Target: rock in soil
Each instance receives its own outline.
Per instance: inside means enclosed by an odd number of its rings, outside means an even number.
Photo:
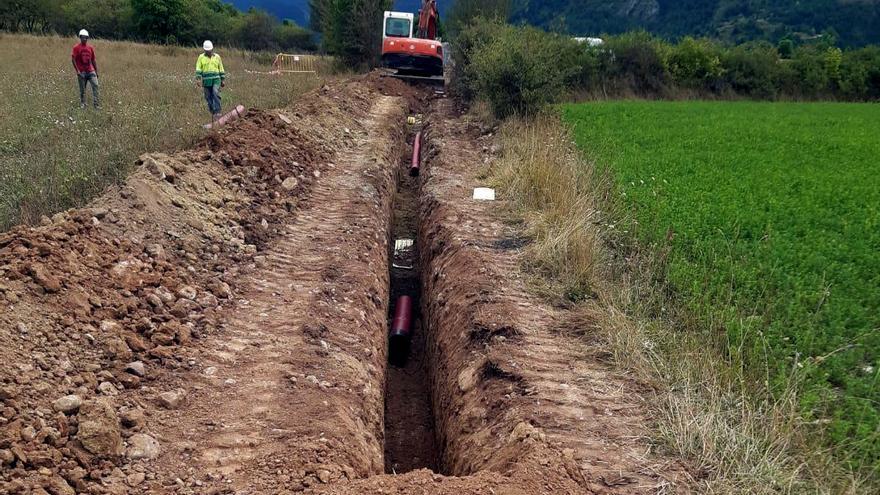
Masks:
[[[106,399],[96,399],[83,404],[78,415],[79,425],[76,437],[87,451],[95,455],[108,456],[122,455],[123,445],[118,418],[114,406]]]
[[[69,396],[62,397],[56,400],[53,404],[53,408],[57,411],[67,414],[76,412],[82,404],[82,399],[77,395],[67,395]]]
[[[144,434],[136,434],[128,439],[128,447],[126,451],[126,456],[130,459],[134,460],[143,459],[151,460],[157,458],[160,452],[160,446],[158,441],[150,435]]]

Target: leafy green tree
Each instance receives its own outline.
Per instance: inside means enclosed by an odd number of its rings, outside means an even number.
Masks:
[[[384,10],[391,10],[392,0],[312,0],[310,4],[312,9],[313,29],[320,31],[323,37],[323,47],[329,53],[337,56],[347,66],[363,66],[376,64],[381,48],[382,34],[381,21]]]
[[[250,50],[262,50],[277,49],[278,46],[274,37],[274,30],[277,23],[267,12],[252,9],[244,16],[237,30],[235,39],[240,46]]]
[[[723,73],[720,57],[720,50],[712,41],[705,39],[697,40],[691,37],[687,37],[679,43],[671,47],[669,51],[666,64],[670,75],[674,82],[682,86],[694,89],[711,89],[716,86]]]
[[[781,58],[785,59],[789,59],[792,57],[794,50],[794,42],[789,38],[785,38],[779,41],[777,48]]]
[[[132,7],[136,28],[142,39],[157,42],[175,41],[192,37],[192,26],[188,16],[184,0],[131,0]]]

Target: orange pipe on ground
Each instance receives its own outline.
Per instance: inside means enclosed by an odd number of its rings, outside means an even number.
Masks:
[[[243,115],[246,110],[243,105],[239,105],[231,111],[226,114],[222,116],[214,122],[210,124],[205,125],[205,128],[210,129],[217,128],[221,127]]]

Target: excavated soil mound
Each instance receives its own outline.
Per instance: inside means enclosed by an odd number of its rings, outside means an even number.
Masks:
[[[141,157],[140,166],[123,185],[110,189],[87,208],[60,213],[37,227],[19,227],[0,236],[0,398],[0,493],[129,493],[153,476],[139,464],[158,456],[161,447],[152,431],[157,411],[173,410],[186,401],[185,392],[159,387],[168,378],[198,365],[191,357],[193,345],[215,334],[235,303],[240,281],[260,263],[262,253],[298,215],[318,178],[333,167],[332,158],[355,142],[354,132],[383,91],[413,99],[417,94],[402,84],[369,78],[326,86],[302,98],[294,107],[275,112],[249,111],[243,118],[211,136],[194,149],[171,156],[156,153]]]

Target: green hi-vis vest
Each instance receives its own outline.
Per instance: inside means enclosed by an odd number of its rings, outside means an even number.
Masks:
[[[202,80],[204,86],[207,87],[218,85],[225,79],[225,73],[222,61],[220,56],[214,53],[212,57],[207,57],[204,53],[199,56],[196,65],[196,76]]]

